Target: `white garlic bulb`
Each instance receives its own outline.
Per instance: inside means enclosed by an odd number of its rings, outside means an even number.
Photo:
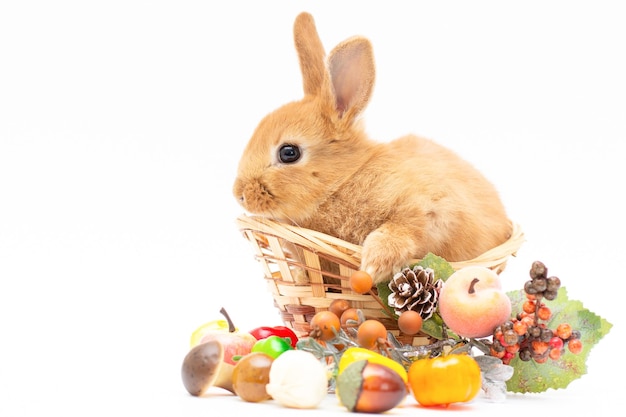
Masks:
[[[328,380],[326,367],[312,353],[301,350],[290,350],[283,353],[274,360],[271,366],[269,374],[269,382],[266,386],[267,393],[282,406],[293,408],[314,408],[318,406],[328,393]]]

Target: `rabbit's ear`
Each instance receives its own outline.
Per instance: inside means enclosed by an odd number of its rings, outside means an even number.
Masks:
[[[294,25],[294,40],[299,59],[303,80],[303,88],[305,95],[319,95],[324,76],[325,68],[324,62],[325,52],[317,31],[313,17],[309,13],[303,12],[297,16]]]
[[[361,37],[353,37],[337,45],[329,55],[328,64],[328,69],[334,97],[336,110],[341,118],[350,120],[357,116],[367,105],[372,93],[375,77],[375,67],[372,44],[366,39]]]

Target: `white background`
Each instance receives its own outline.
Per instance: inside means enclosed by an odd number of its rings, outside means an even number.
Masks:
[[[312,12],[327,50],[348,36],[362,34],[372,39],[377,61],[377,85],[365,118],[370,136],[382,142],[410,132],[434,138],[476,164],[497,186],[512,218],[523,226],[527,241],[502,275],[506,289],[521,289],[532,260],[542,260],[562,281],[570,296],[615,325],[590,354],[587,374],[562,391],[508,398],[510,405],[545,410],[607,411],[619,400],[616,382],[623,378],[624,157],[626,103],[625,14],[617,2],[393,2],[250,1],[246,2],[171,1],[41,2],[4,2],[0,7],[0,415],[206,415],[220,408],[241,407],[249,412],[294,413],[271,404],[249,406],[231,397],[191,398],[183,388],[179,370],[194,328],[218,317],[224,306],[241,329],[281,323],[248,244],[239,234],[233,219],[242,212],[229,192],[240,153],[259,119],[274,107],[301,97],[300,75],[291,36],[293,20],[302,9]],[[476,401],[473,408],[502,415],[505,405]],[[329,398],[321,412],[343,411]],[[410,414],[413,408],[392,411]]]

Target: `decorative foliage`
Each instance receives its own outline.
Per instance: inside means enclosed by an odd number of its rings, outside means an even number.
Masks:
[[[431,253],[429,253],[423,257],[421,261],[416,264],[415,265],[420,265],[424,268],[429,268],[435,271],[435,278],[443,280],[444,282],[455,272],[452,266],[443,258],[438,256]],[[410,265],[413,267],[414,265]]]
[[[512,378],[507,381],[507,388],[510,392],[527,393],[532,392],[536,393],[545,391],[551,388],[556,389],[565,388],[574,380],[579,378],[587,372],[586,362],[590,351],[610,330],[612,326],[608,321],[583,307],[582,302],[568,299],[566,288],[561,286],[556,299],[550,301],[550,307],[552,311],[552,317],[545,325],[550,328],[555,328],[560,323],[569,323],[572,327],[580,331],[583,350],[577,354],[565,353],[557,360],[549,360],[541,365],[531,361],[523,361],[516,357],[509,363],[515,370]],[[512,302],[514,315],[520,312],[526,297],[524,290],[520,290],[507,293]]]
[[[524,361],[517,357],[513,358],[509,364],[513,369],[513,375],[506,382],[506,391],[518,393],[534,393],[543,392],[549,389],[561,389],[566,387],[574,380],[579,378],[587,372],[586,362],[590,351],[612,328],[612,324],[584,307],[581,301],[568,299],[566,287],[561,287],[554,299],[546,300],[552,312],[550,319],[544,323],[546,327],[552,329],[563,323],[567,323],[574,329],[580,332],[580,339],[583,347],[581,352],[577,354],[569,352],[566,346],[558,359],[538,363],[534,361]],[[431,337],[443,341],[452,339],[479,348],[488,356],[491,340],[464,340],[450,331],[436,309],[430,318],[424,321],[421,331]],[[433,269],[435,281],[439,279],[445,281],[455,271],[445,259],[429,253],[418,263],[409,267],[419,266]],[[522,290],[507,292],[513,306],[512,317],[522,313],[523,305],[527,300],[526,291]],[[377,286],[379,297],[386,301],[391,293],[388,283],[382,283]]]

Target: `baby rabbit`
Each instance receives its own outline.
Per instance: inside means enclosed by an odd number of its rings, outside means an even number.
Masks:
[[[304,97],[300,100],[286,104],[267,115],[257,126],[242,155],[233,188],[234,196],[247,212],[315,230],[363,246],[361,269],[371,274],[375,283],[388,280],[411,259],[420,258],[431,252],[450,261],[469,260],[507,240],[512,232],[512,225],[495,188],[479,171],[452,151],[424,138],[408,135],[387,143],[378,143],[369,138],[359,122],[359,116],[367,105],[373,90],[375,67],[371,43],[363,37],[352,37],[337,45],[327,57],[310,13],[301,13],[294,22],[294,38],[303,79]]]

